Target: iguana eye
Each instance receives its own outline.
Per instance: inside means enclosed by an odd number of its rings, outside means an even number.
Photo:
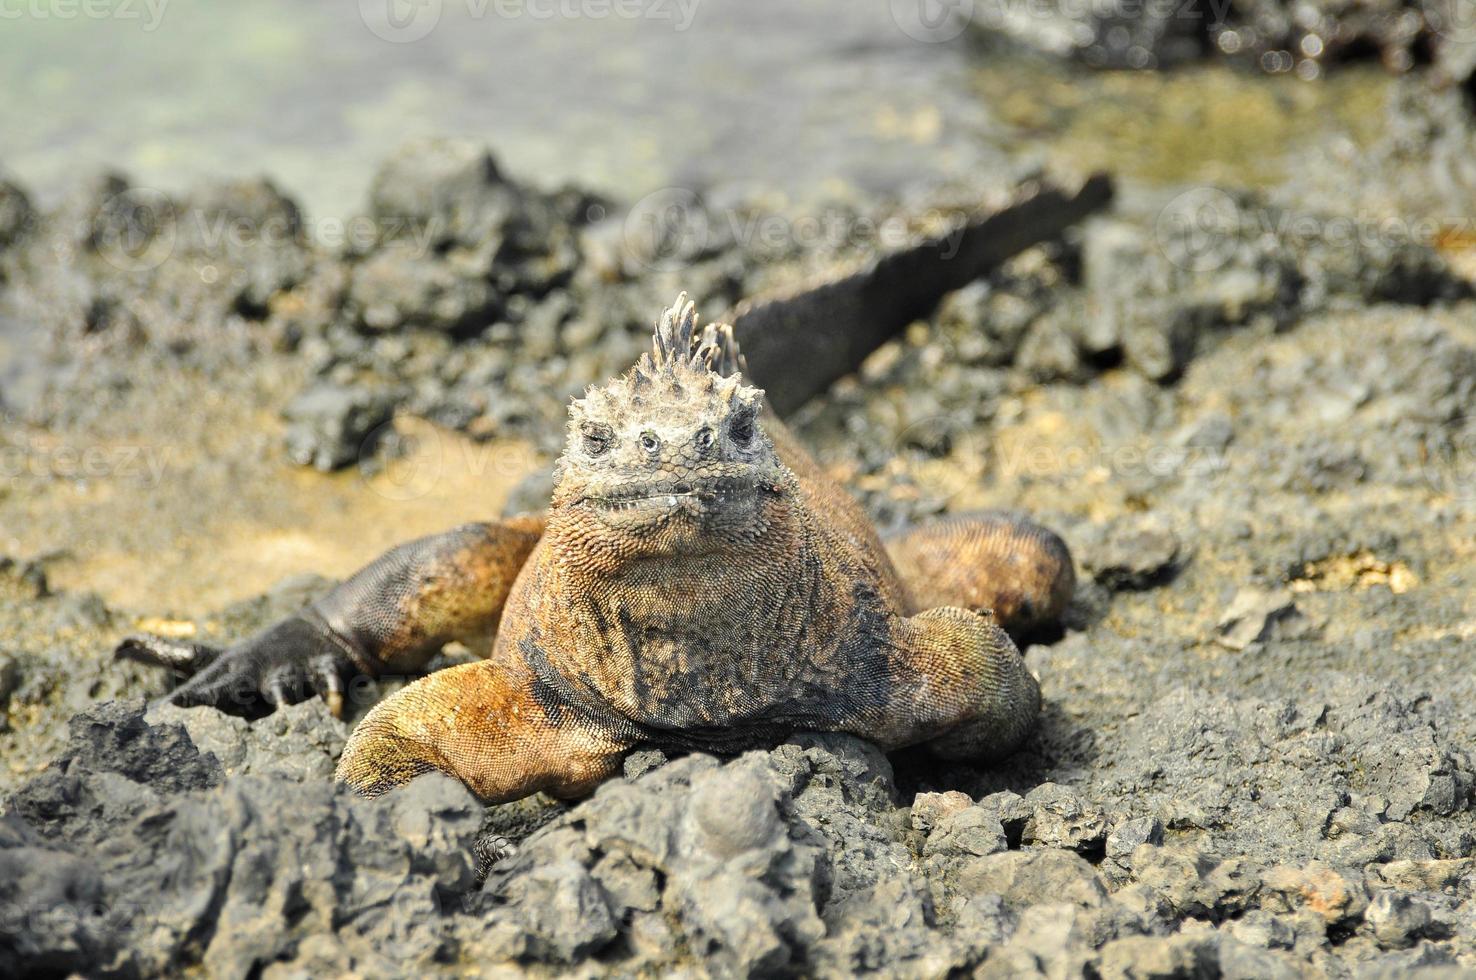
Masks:
[[[754,434],[754,416],[744,413],[734,418],[729,426],[729,435],[735,444],[746,445],[752,441]]]
[[[586,456],[597,457],[603,455],[609,450],[613,440],[613,433],[607,428],[603,426],[588,426],[582,432],[582,446]]]

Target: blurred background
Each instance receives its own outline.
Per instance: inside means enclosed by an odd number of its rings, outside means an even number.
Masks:
[[[401,540],[545,504],[571,397],[625,369],[646,345],[652,319],[684,289],[711,320],[774,290],[795,290],[1104,173],[1114,199],[1069,218],[1050,209],[997,261],[791,410],[787,421],[886,532],[951,511],[1020,508],[1064,535],[1080,582],[1061,639],[1026,650],[1047,703],[1033,741],[1000,766],[897,767],[898,796],[815,779],[840,899],[756,938],[799,963],[936,973],[1027,962],[1056,975],[1169,975],[1187,963],[1229,976],[1401,975],[1418,966],[1476,967],[1471,855],[1476,838],[1476,242],[1476,0],[179,0],[0,0],[0,792],[18,788],[54,847],[41,879],[0,875],[0,963],[93,975],[124,949],[143,975],[212,962],[265,976],[344,973],[349,947],[365,976],[502,957],[518,935],[447,906],[420,863],[381,888],[327,783],[347,730],[314,700],[252,725],[210,710],[161,709],[226,762],[227,806],[142,819],[194,791],[119,767],[104,744],[156,773],[138,700],[168,690],[162,672],[112,660],[119,637],[141,631],[223,645],[273,621]],[[7,895],[153,895],[176,847],[203,868],[120,931],[26,932],[30,960],[15,958]],[[708,942],[671,915],[625,947],[609,920],[587,941],[613,962],[653,973]],[[215,830],[255,822],[238,839],[281,849],[280,902],[263,901]],[[979,857],[1011,869],[1012,905],[954,903],[957,869]],[[982,816],[954,793],[900,812],[918,789],[1019,793]],[[926,835],[955,803],[972,815],[956,837]],[[216,933],[215,918],[228,885],[243,927]],[[92,890],[54,883],[80,866],[102,868]],[[545,901],[537,880],[528,907],[592,909],[583,897]],[[817,311],[805,328],[843,338],[849,324]],[[338,885],[302,884],[309,855]]]
[[[1283,330],[1323,311],[1390,302],[1418,309],[1464,296],[1473,267],[1471,98],[1476,22],[1463,0],[1322,3],[1015,0],[816,0],[365,0],[308,5],[140,0],[4,0],[0,38],[1,188],[0,388],[8,481],[0,491],[0,551],[45,567],[51,581],[158,614],[246,599],[296,571],[341,575],[394,541],[513,504],[536,505],[570,395],[627,365],[654,310],[685,288],[715,317],[745,298],[878,255],[1008,200],[1022,181],[1109,173],[1118,189],[1115,210],[1024,254],[869,361],[869,374],[806,407],[797,420],[886,525],[958,505],[960,494],[1009,503],[1020,490],[997,458],[1026,399],[1104,379],[1137,378],[1158,399],[1231,327]],[[1141,437],[1158,423],[1148,413],[1107,434],[1106,442]],[[1096,506],[1065,498],[1045,504],[1088,517]]]
[[[886,526],[972,501],[1018,503],[1021,477],[999,458],[1030,398],[1097,391],[1088,382],[1147,384],[1138,402],[1166,396],[1197,355],[1244,325],[1279,331],[1325,311],[1391,302],[1417,309],[1463,296],[1473,269],[1471,94],[1476,24],[1463,0],[1335,3],[1012,0],[816,0],[361,0],[307,5],[176,0],[4,0],[0,26],[1,201],[0,384],[8,481],[0,490],[0,551],[45,568],[51,582],[155,614],[245,600],[297,571],[340,576],[394,541],[517,505],[537,506],[569,396],[626,366],[655,310],[684,288],[714,317],[769,289],[798,285],[941,230],[1010,199],[1022,181],[1109,174],[1118,190],[1114,210],[1026,252],[873,357],[862,375],[802,410],[798,424]],[[1141,406],[1086,440],[1091,453],[1173,422]],[[1102,510],[1069,496],[1041,503],[1085,517]],[[1129,480],[1105,480],[1125,500],[1142,496]]]
[[[1471,42],[1458,0],[1442,28],[1440,3],[1111,2],[880,0],[874,3],[693,0],[350,0],[318,4],[222,4],[175,0],[14,0],[4,23],[3,82],[17,96],[0,108],[8,167],[46,200],[83,169],[121,168],[145,185],[172,188],[227,175],[271,174],[314,216],[347,216],[359,208],[377,163],[404,140],[420,136],[463,136],[491,141],[510,171],[549,186],[572,180],[604,193],[634,196],[674,183],[747,180],[793,195],[850,182],[871,190],[1000,165],[998,154],[1030,152],[1157,181],[1204,179],[1256,184],[1283,177],[1294,145],[1345,133],[1367,141],[1380,127],[1379,112],[1396,71],[1436,62],[1452,75],[1465,69],[1451,42]]]

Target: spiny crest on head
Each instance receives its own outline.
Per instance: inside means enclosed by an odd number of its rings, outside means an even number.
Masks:
[[[714,374],[723,377],[740,373],[745,366],[730,324],[709,323],[698,334],[696,305],[682,292],[671,307],[665,310],[654,324],[652,351],[642,356],[636,366],[636,373],[653,382],[658,374],[672,379],[683,374]]]
[[[674,398],[686,398],[693,394],[716,397],[719,402],[731,405],[735,400],[757,408],[763,392],[742,383],[741,373],[747,368],[730,324],[709,323],[698,332],[696,307],[683,291],[654,323],[652,350],[642,354],[634,367],[624,376],[602,387],[588,389],[584,398],[573,402],[570,421],[576,424],[588,415],[618,416],[628,408],[642,408]]]

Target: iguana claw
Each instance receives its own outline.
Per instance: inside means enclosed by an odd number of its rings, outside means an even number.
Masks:
[[[212,706],[235,714],[258,715],[278,706],[298,703],[317,694],[322,695],[335,717],[343,717],[345,677],[357,671],[352,661],[323,627],[302,617],[290,617],[225,650],[148,635],[126,638],[115,651],[116,657],[164,667],[189,678],[166,697],[166,701],[180,706]]]

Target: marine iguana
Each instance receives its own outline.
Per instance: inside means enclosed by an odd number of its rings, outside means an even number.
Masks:
[[[1039,689],[1008,632],[1058,618],[1075,586],[1071,559],[1060,537],[1015,515],[989,513],[930,522],[884,545],[855,500],[827,477],[744,377],[740,349],[725,323],[697,329],[695,307],[683,297],[656,322],[652,349],[626,374],[574,401],[548,513],[468,525],[398,546],[303,610],[221,655],[172,696],[177,704],[216,704],[245,687],[282,704],[321,692],[339,707],[345,671],[400,672],[418,669],[448,641],[495,638],[489,659],[445,669],[421,678],[372,708],[354,731],[338,765],[336,777],[364,795],[376,795],[431,770],[447,771],[487,801],[509,801],[541,790],[563,798],[582,795],[619,770],[625,753],[638,744],[732,752],[807,730],[848,731],[890,749],[921,743],[945,759],[1008,753],[1030,731],[1039,709]]]
[[[1024,188],[1014,204],[967,224],[946,250],[927,241],[795,295],[740,308],[736,322],[697,329],[695,308],[682,297],[657,320],[652,348],[628,373],[571,404],[566,444],[548,512],[465,526],[397,546],[304,609],[225,650],[155,637],[129,637],[117,654],[195,675],[168,697],[175,703],[247,710],[323,696],[341,717],[346,677],[417,672],[449,641],[491,648],[489,659],[434,672],[375,705],[354,730],[336,774],[362,795],[377,795],[433,769],[448,772],[489,802],[542,792],[576,798],[619,770],[624,754],[638,744],[732,752],[807,730],[851,731],[888,749],[921,743],[943,758],[975,758],[1009,753],[1039,714],[1039,690],[1010,636],[1056,621],[1074,591],[1073,562],[1059,536],[1015,514],[995,512],[933,520],[883,544],[856,501],[826,475],[778,418],[765,392],[749,384],[738,338],[755,341],[782,406],[793,407],[954,289],[1109,202],[1111,182],[1096,176],[1070,194],[1048,186]]]

